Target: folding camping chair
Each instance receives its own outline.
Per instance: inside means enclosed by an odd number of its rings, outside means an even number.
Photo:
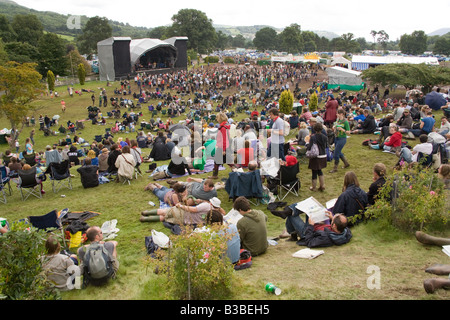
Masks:
[[[65,246],[65,239],[64,230],[62,225],[61,220],[67,213],[69,209],[65,209],[60,212],[59,213],[56,209],[46,214],[41,216],[28,216],[28,220],[31,225],[39,230],[43,230],[47,232],[51,232],[55,230],[59,230],[61,232],[62,238],[64,242],[64,248]]]
[[[29,154],[27,154],[24,152],[23,156],[25,160],[25,163],[33,167],[34,166],[35,166],[37,162],[36,161],[36,155],[35,153]]]
[[[23,201],[27,199],[31,195],[32,195],[38,198],[42,198],[42,194],[40,191],[40,183],[37,182],[36,175],[36,167],[33,167],[29,170],[18,170],[18,173],[20,181],[19,185],[18,185],[20,190],[22,199]]]
[[[0,166],[0,188],[4,191],[7,187],[8,193],[8,195],[11,196],[12,192],[11,186],[10,183],[10,177],[7,172],[6,166]]]
[[[246,197],[253,205],[258,205],[264,196],[260,170],[258,169],[254,171],[244,172],[230,172],[227,180],[225,184],[225,189],[229,196],[229,198],[235,200],[237,197],[242,196]]]
[[[72,188],[70,169],[70,162],[67,160],[65,160],[60,163],[56,163],[54,162],[50,163],[49,167],[46,172],[50,174],[50,179],[52,183],[52,188],[54,193],[58,192],[61,188],[65,187],[71,190]]]
[[[280,201],[284,200],[284,199],[288,194],[292,194],[298,197],[298,191],[300,188],[300,180],[296,177],[299,172],[299,165],[298,161],[295,165],[289,166],[280,166],[279,175],[278,195],[277,196]],[[283,189],[285,192],[284,197],[282,194]]]
[[[433,154],[428,154],[430,155],[420,152],[418,153],[417,162],[422,165],[423,168],[429,168],[432,166],[433,162]]]

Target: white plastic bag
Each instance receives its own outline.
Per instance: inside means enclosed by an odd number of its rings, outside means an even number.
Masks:
[[[153,242],[162,248],[168,248],[169,244],[169,238],[166,234],[157,231],[153,229],[151,231]]]

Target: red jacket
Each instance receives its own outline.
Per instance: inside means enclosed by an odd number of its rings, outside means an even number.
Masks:
[[[388,141],[384,143],[384,145],[392,147],[398,147],[402,145],[402,134],[398,131],[391,135]]]
[[[327,122],[335,122],[337,118],[337,114],[338,104],[337,100],[333,99],[332,99],[328,101],[325,106],[326,109],[324,121]]]
[[[222,148],[223,151],[226,151],[229,146],[230,142],[229,139],[229,135],[230,125],[225,121],[221,123],[219,129],[217,136],[217,140],[216,145],[217,148]]]

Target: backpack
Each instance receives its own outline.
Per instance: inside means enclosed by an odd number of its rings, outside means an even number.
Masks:
[[[114,271],[112,264],[112,257],[103,244],[96,243],[92,243],[89,247],[87,247],[83,261],[84,267],[84,284],[86,285],[90,283],[94,285],[100,285],[106,283],[112,276]]]
[[[250,251],[249,251],[245,249],[240,249],[240,258],[238,262],[234,265],[234,269],[236,270],[240,270],[248,268],[250,268],[252,264],[252,257]]]

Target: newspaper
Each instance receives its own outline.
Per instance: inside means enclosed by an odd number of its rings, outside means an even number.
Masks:
[[[445,245],[441,247],[443,248],[442,251],[450,257],[450,245]]]
[[[315,250],[307,248],[306,248],[298,251],[291,255],[294,257],[298,258],[313,259],[325,253],[324,252],[323,250]]]
[[[237,224],[238,221],[243,217],[237,210],[233,209],[231,209],[224,217],[224,221],[225,221],[230,224]]]
[[[315,222],[321,222],[326,220],[329,219],[325,212],[327,209],[319,202],[313,197],[309,197],[309,198],[297,203],[296,208],[305,213]]]

